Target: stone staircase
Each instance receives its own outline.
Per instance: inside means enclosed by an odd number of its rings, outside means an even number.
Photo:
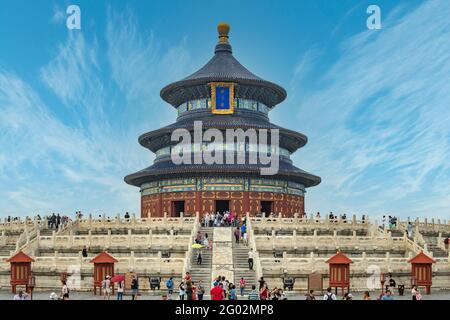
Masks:
[[[200,265],[197,264],[197,249],[193,249],[191,259],[191,266],[190,273],[195,284],[198,285],[200,279],[205,290],[205,295],[209,295],[211,287],[211,279],[212,255],[212,251],[205,248],[202,251],[202,264]],[[199,231],[204,236],[208,233],[208,239],[213,242],[213,228],[207,227],[201,227]]]
[[[234,283],[236,287],[238,295],[239,297],[240,293],[239,284],[241,277],[243,277],[247,283],[244,291],[244,295],[247,295],[251,290],[251,286],[255,284],[258,289],[258,283],[256,278],[256,274],[254,270],[249,270],[248,265],[248,255],[249,247],[242,244],[243,243],[236,244],[238,243],[233,242],[233,256],[234,278]]]

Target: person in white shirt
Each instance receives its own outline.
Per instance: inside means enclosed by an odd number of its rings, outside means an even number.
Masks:
[[[28,294],[23,292],[24,291],[20,290],[19,293],[14,296],[13,300],[26,300],[28,298]]]
[[[324,296],[323,300],[336,300],[336,296],[333,292],[332,294],[332,288],[330,287],[327,288],[327,292]]]
[[[243,239],[244,245],[246,245],[247,247],[248,243],[248,234],[246,231],[243,235]]]

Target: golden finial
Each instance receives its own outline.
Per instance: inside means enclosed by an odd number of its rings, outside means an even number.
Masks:
[[[228,34],[230,29],[230,25],[226,23],[222,22],[218,24],[217,28],[219,35],[219,43],[223,43],[227,44],[228,42]]]

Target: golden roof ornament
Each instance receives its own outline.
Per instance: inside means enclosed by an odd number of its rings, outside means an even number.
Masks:
[[[228,34],[230,29],[230,25],[226,23],[222,22],[218,24],[217,28],[219,35],[219,43],[228,44]]]

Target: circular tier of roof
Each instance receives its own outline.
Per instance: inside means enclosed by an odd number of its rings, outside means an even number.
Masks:
[[[229,26],[219,25],[219,42],[216,46],[215,50],[215,54],[207,64],[191,75],[181,80],[168,85],[161,90],[161,95],[162,99],[176,107],[187,101],[210,97],[210,92],[208,84],[211,82],[232,82],[236,84],[235,89],[235,96],[241,98],[255,100],[261,102],[270,107],[272,107],[281,102],[286,98],[286,93],[285,89],[274,83],[265,80],[255,75],[243,66],[232,54],[232,50],[231,45],[227,42]]]
[[[215,174],[226,175],[233,175],[240,174],[244,176],[256,176],[261,177],[261,166],[257,164],[211,164],[186,164],[176,165],[169,161],[160,161],[145,169],[129,175],[125,177],[125,181],[129,184],[139,187],[144,183],[154,181],[166,177],[198,176]],[[316,186],[321,182],[321,178],[298,168],[288,161],[280,161],[278,173],[267,178],[279,178],[300,183],[306,187]]]
[[[267,130],[279,129],[280,137],[280,146],[284,147],[291,152],[293,152],[302,147],[307,143],[307,137],[302,134],[276,125],[269,122],[267,117],[263,115],[258,115],[254,112],[246,110],[235,111],[235,113],[230,115],[218,115],[212,114],[208,110],[198,110],[194,111],[187,117],[179,118],[177,122],[153,131],[145,133],[139,137],[139,143],[153,152],[156,152],[160,147],[171,145],[171,135],[173,130],[182,128],[191,131],[194,129],[194,123],[197,113],[199,121],[201,119],[203,129],[213,128],[225,130],[228,129],[269,129]]]

